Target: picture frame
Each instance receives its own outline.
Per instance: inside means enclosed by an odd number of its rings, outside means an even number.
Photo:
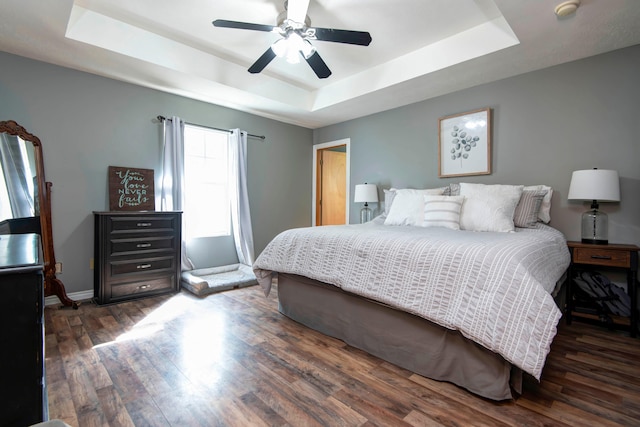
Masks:
[[[155,211],[154,169],[148,169],[114,166],[108,166],[108,173],[109,199],[109,209],[112,211]]]
[[[438,174],[440,178],[491,174],[491,108],[484,108],[463,113],[443,117],[439,119]]]

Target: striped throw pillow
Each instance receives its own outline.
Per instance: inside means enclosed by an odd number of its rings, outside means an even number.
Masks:
[[[464,200],[464,196],[449,196],[427,195],[424,198],[424,220],[422,224],[423,227],[444,227],[456,230],[460,230],[460,214],[462,206]]]
[[[549,192],[546,190],[524,190],[514,212],[514,226],[522,228],[534,228],[537,223],[540,209],[542,205],[544,197]]]

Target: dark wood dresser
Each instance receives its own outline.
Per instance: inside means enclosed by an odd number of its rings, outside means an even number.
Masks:
[[[181,212],[160,212],[146,211],[118,212],[94,212],[95,225],[94,282],[94,295],[97,304],[107,304],[166,293],[179,292],[181,264]]]
[[[0,235],[0,316],[0,323],[4,325],[3,340],[5,344],[0,354],[0,364],[2,371],[0,378],[0,395],[3,396],[0,405],[0,426],[25,426],[41,422],[48,419],[48,409],[44,357],[44,280],[42,254],[39,235],[33,234],[16,234],[14,235]]]

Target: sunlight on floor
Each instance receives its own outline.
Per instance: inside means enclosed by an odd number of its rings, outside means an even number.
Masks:
[[[189,327],[184,328],[183,335],[183,343],[181,347],[185,349],[184,356],[189,364],[201,365],[205,357],[209,360],[219,354],[223,347],[222,342],[224,338],[225,322],[225,317],[217,313],[203,312],[203,318],[199,318],[197,322],[192,322]],[[168,300],[163,304],[151,312],[143,319],[134,325],[131,329],[115,338],[115,340],[92,346],[94,349],[132,340],[148,338],[166,329],[166,325],[175,319],[191,312],[197,307],[196,302],[190,297],[178,294]],[[202,341],[201,336],[209,336],[212,340]]]
[[[199,318],[197,323],[192,323],[186,328],[185,328],[181,346],[184,350],[182,356],[185,362],[190,366],[203,366],[221,360],[223,353],[226,334],[226,319],[224,315],[215,312]]]
[[[141,326],[137,325],[131,330],[118,336],[114,341],[109,342],[100,344],[93,346],[94,349],[126,341],[144,338],[148,337],[164,329],[163,325],[155,324],[150,324],[148,325],[143,325]]]

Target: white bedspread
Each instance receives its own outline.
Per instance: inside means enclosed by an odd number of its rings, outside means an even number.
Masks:
[[[510,362],[539,379],[561,314],[550,293],[569,265],[569,254],[564,237],[559,231],[541,224],[537,229],[518,229],[513,233],[471,232],[435,227],[384,226],[379,219],[363,225],[329,226],[294,229],[278,234],[259,256],[253,267],[260,284],[268,296],[271,285],[271,272],[282,272],[306,276],[420,316],[449,329],[459,330],[464,336],[501,355]]]

